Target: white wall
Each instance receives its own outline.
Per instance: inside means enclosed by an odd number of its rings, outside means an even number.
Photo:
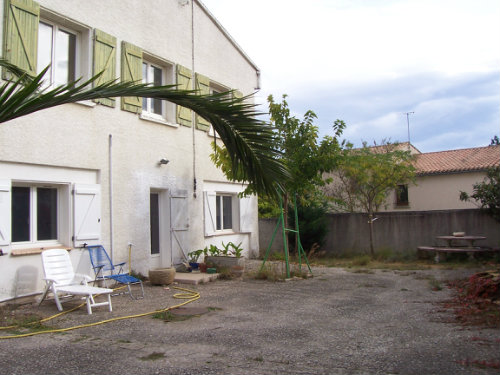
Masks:
[[[416,211],[439,210],[462,209],[467,209],[478,208],[474,203],[460,201],[459,197],[461,190],[471,194],[473,189],[473,184],[482,181],[486,176],[485,172],[473,172],[469,173],[462,173],[422,176],[416,177],[416,185],[409,185],[408,194],[409,206],[398,207],[396,204],[395,192],[391,192],[388,197],[387,202],[379,211]]]
[[[101,217],[102,243],[106,248],[111,249],[109,177],[110,151],[112,156],[113,240],[114,261],[128,261],[128,242],[133,243],[132,267],[143,274],[160,265],[158,258],[150,257],[149,195],[152,188],[166,192],[187,191],[189,230],[185,252],[205,246],[214,239],[204,237],[203,216],[203,193],[205,180],[225,182],[223,174],[215,168],[209,158],[211,137],[205,132],[182,126],[170,126],[144,120],[137,115],[121,110],[118,98],[116,108],[78,104],[70,104],[36,113],[0,125],[0,172],[2,178],[42,181],[50,181],[53,174],[62,173],[61,179],[74,183],[83,180],[101,184]],[[145,2],[137,0],[89,0],[83,1],[39,0],[42,7],[91,29],[97,28],[118,38],[118,44],[116,72],[120,74],[120,46],[122,39],[166,60],[192,69],[192,39],[195,43],[195,70],[222,85],[242,91],[245,95],[253,92],[257,81],[256,68],[230,41],[195,2],[194,6],[195,36],[191,39],[191,2],[152,0]],[[17,270],[24,266],[33,267],[37,273],[36,290],[40,290],[42,274],[39,255],[14,257],[7,255],[0,258],[0,267],[10,270],[0,275],[0,300],[13,295]],[[217,237],[216,241],[244,242],[249,254],[258,254],[257,201],[255,197],[252,202],[254,232]],[[72,250],[72,256],[75,266],[89,270],[86,251]],[[169,164],[160,166],[158,162],[163,158],[170,159]],[[196,175],[197,188],[195,193],[193,180]],[[18,177],[21,170],[30,172]],[[193,158],[193,141],[196,154]]]

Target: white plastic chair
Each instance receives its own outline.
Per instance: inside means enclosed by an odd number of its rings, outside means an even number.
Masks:
[[[59,311],[63,310],[58,294],[63,293],[67,295],[80,295],[85,296],[86,300],[88,314],[92,314],[92,307],[108,305],[110,313],[112,310],[111,297],[112,289],[96,287],[88,285],[87,282],[93,280],[87,275],[75,274],[73,268],[68,251],[63,249],[50,249],[42,252],[42,262],[45,276],[46,286],[39,304],[45,299],[50,290],[54,295],[55,302]],[[96,303],[93,296],[99,294],[107,294],[107,301]]]

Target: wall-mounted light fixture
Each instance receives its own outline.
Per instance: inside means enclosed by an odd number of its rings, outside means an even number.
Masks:
[[[169,163],[169,160],[164,158],[163,158],[159,161],[159,165],[165,165]]]

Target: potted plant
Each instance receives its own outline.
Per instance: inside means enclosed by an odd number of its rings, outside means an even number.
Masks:
[[[203,249],[200,249],[189,252],[188,254],[187,254],[189,258],[189,265],[191,266],[192,270],[198,270],[199,266],[198,260],[200,256],[204,251]]]
[[[222,249],[220,249],[214,245],[210,245],[209,251],[210,255],[206,256],[205,261],[206,263],[210,262],[217,266],[222,267],[226,267],[230,268],[234,266],[244,266],[244,259],[242,255],[243,248],[241,247],[242,243],[235,245],[232,241],[226,244],[222,243]]]
[[[203,249],[198,250],[201,251],[200,255],[203,254],[204,258],[203,257],[203,262],[198,263],[200,272],[207,272],[207,263],[206,263],[208,252],[209,251],[208,247],[206,247]]]

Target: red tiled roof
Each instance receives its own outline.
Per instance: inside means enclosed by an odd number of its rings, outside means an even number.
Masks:
[[[489,146],[485,147],[462,149],[427,153],[423,153],[416,156],[416,164],[417,174],[421,175],[447,173],[451,173],[486,170],[488,168],[500,165],[500,146]]]

